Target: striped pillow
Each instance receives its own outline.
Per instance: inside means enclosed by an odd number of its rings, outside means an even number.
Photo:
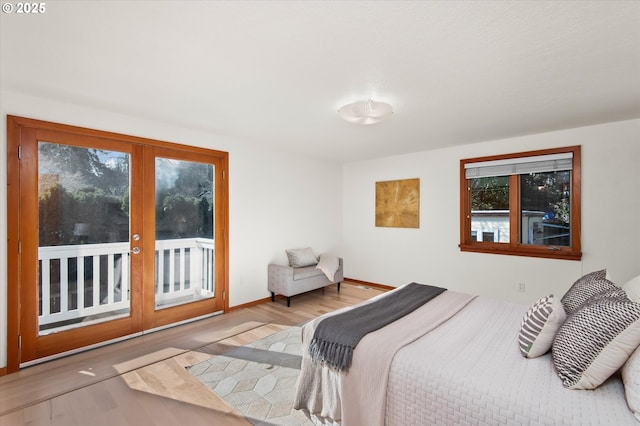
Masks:
[[[606,269],[587,274],[576,280],[562,298],[561,301],[564,307],[566,314],[570,315],[577,311],[590,297],[601,292],[618,288],[616,285],[606,279]]]
[[[538,300],[531,306],[522,319],[518,341],[521,354],[527,358],[533,358],[538,357],[546,353],[551,347],[556,333],[562,324],[566,317],[565,311],[559,299],[553,295],[549,295]]]
[[[595,389],[622,366],[640,343],[640,303],[618,298],[596,300],[592,303],[587,303],[567,319],[558,331],[552,347],[554,367],[564,386],[573,389]]]

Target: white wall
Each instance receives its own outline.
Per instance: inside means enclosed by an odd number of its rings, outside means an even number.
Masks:
[[[229,299],[231,307],[268,297],[267,284],[267,266],[270,261],[286,262],[285,248],[312,246],[316,252],[338,252],[341,241],[342,193],[342,166],[337,163],[286,153],[269,151],[257,145],[252,145],[228,135],[221,135],[80,106],[3,91],[0,100],[0,212],[0,323],[0,367],[6,366],[7,281],[6,210],[6,114],[15,115],[203,147],[229,152],[229,232],[230,244]]]
[[[282,152],[273,152],[233,137],[9,92],[1,92],[0,116],[3,121],[10,114],[210,148],[229,152],[230,274],[230,305],[234,306],[268,297],[266,286],[266,265],[271,261],[286,262],[284,249],[311,245],[317,253],[332,252],[345,257],[345,275],[352,278],[394,286],[414,281],[444,286],[451,289],[527,303],[547,293],[563,293],[581,274],[607,266],[616,282],[622,283],[640,272],[640,119],[391,157],[343,165]],[[582,144],[582,238],[583,260],[567,261],[460,252],[457,246],[459,242],[459,160],[464,158]],[[420,177],[421,196],[420,229],[375,228],[375,181]],[[0,234],[0,367],[6,366],[7,261],[6,232],[6,124],[0,124]],[[525,282],[526,292],[518,293],[518,282]]]
[[[621,284],[640,273],[640,119],[533,135],[360,162],[344,164],[343,203],[343,254],[345,258],[345,276],[371,282],[395,286],[412,281],[442,286],[454,290],[500,298],[527,304],[546,294],[563,294],[581,274],[607,267],[614,281]],[[459,159],[573,145],[582,145],[582,261],[569,261],[464,252],[459,252]],[[375,181],[420,178],[420,229],[375,228]],[[519,282],[525,282],[525,293],[517,292]]]

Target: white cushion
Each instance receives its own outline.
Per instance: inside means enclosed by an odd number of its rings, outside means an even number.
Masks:
[[[303,280],[314,277],[323,275],[322,272],[317,269],[312,264],[312,266],[297,268],[293,268],[293,280],[296,281]]]
[[[296,268],[304,267],[309,266],[315,265],[319,262],[310,247],[305,248],[297,249],[287,249],[286,252],[289,262],[289,266]]]
[[[640,275],[634,278],[633,278],[623,285],[622,288],[626,293],[630,300],[636,302],[640,302]]]
[[[635,418],[640,421],[640,346],[633,353],[629,359],[627,360],[622,369],[622,379],[624,384],[626,397],[628,405],[634,414]]]
[[[548,352],[552,345],[556,333],[566,318],[565,312],[559,298],[553,295],[549,295],[540,299],[533,304],[525,314],[521,322],[521,327],[518,340],[520,349],[522,355],[528,358],[533,358],[538,357]]]
[[[552,348],[554,366],[565,387],[573,389],[595,389],[622,366],[640,343],[640,304],[617,297],[601,299],[585,304],[565,321],[556,334]]]

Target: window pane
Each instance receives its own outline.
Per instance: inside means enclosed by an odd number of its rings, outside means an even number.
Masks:
[[[520,244],[563,246],[570,246],[571,242],[570,233],[571,214],[570,209],[570,190],[571,186],[570,177],[571,171],[535,173],[520,176],[521,201],[521,229]]]
[[[471,232],[474,240],[488,242],[509,242],[509,176],[501,176],[499,177],[487,177],[470,179],[471,197]]]
[[[214,297],[214,205],[214,166],[210,164],[158,157],[156,163],[156,251],[155,256],[156,308],[164,308],[206,299]]]

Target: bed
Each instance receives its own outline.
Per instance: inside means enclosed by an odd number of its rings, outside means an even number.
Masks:
[[[518,339],[527,306],[450,291],[445,291],[418,309],[388,325],[365,336],[354,350],[352,363],[348,371],[341,372],[312,358],[308,351],[309,344],[320,321],[329,316],[345,312],[348,308],[318,318],[303,326],[303,359],[293,407],[303,410],[317,425],[450,425],[473,424],[528,425],[610,425],[640,425],[627,401],[624,383],[618,371],[593,390],[567,389],[556,372],[551,352],[529,360],[520,353]],[[625,382],[639,391],[637,375]],[[390,292],[363,303],[372,303],[387,296]],[[634,353],[636,367],[640,367],[640,354]]]

